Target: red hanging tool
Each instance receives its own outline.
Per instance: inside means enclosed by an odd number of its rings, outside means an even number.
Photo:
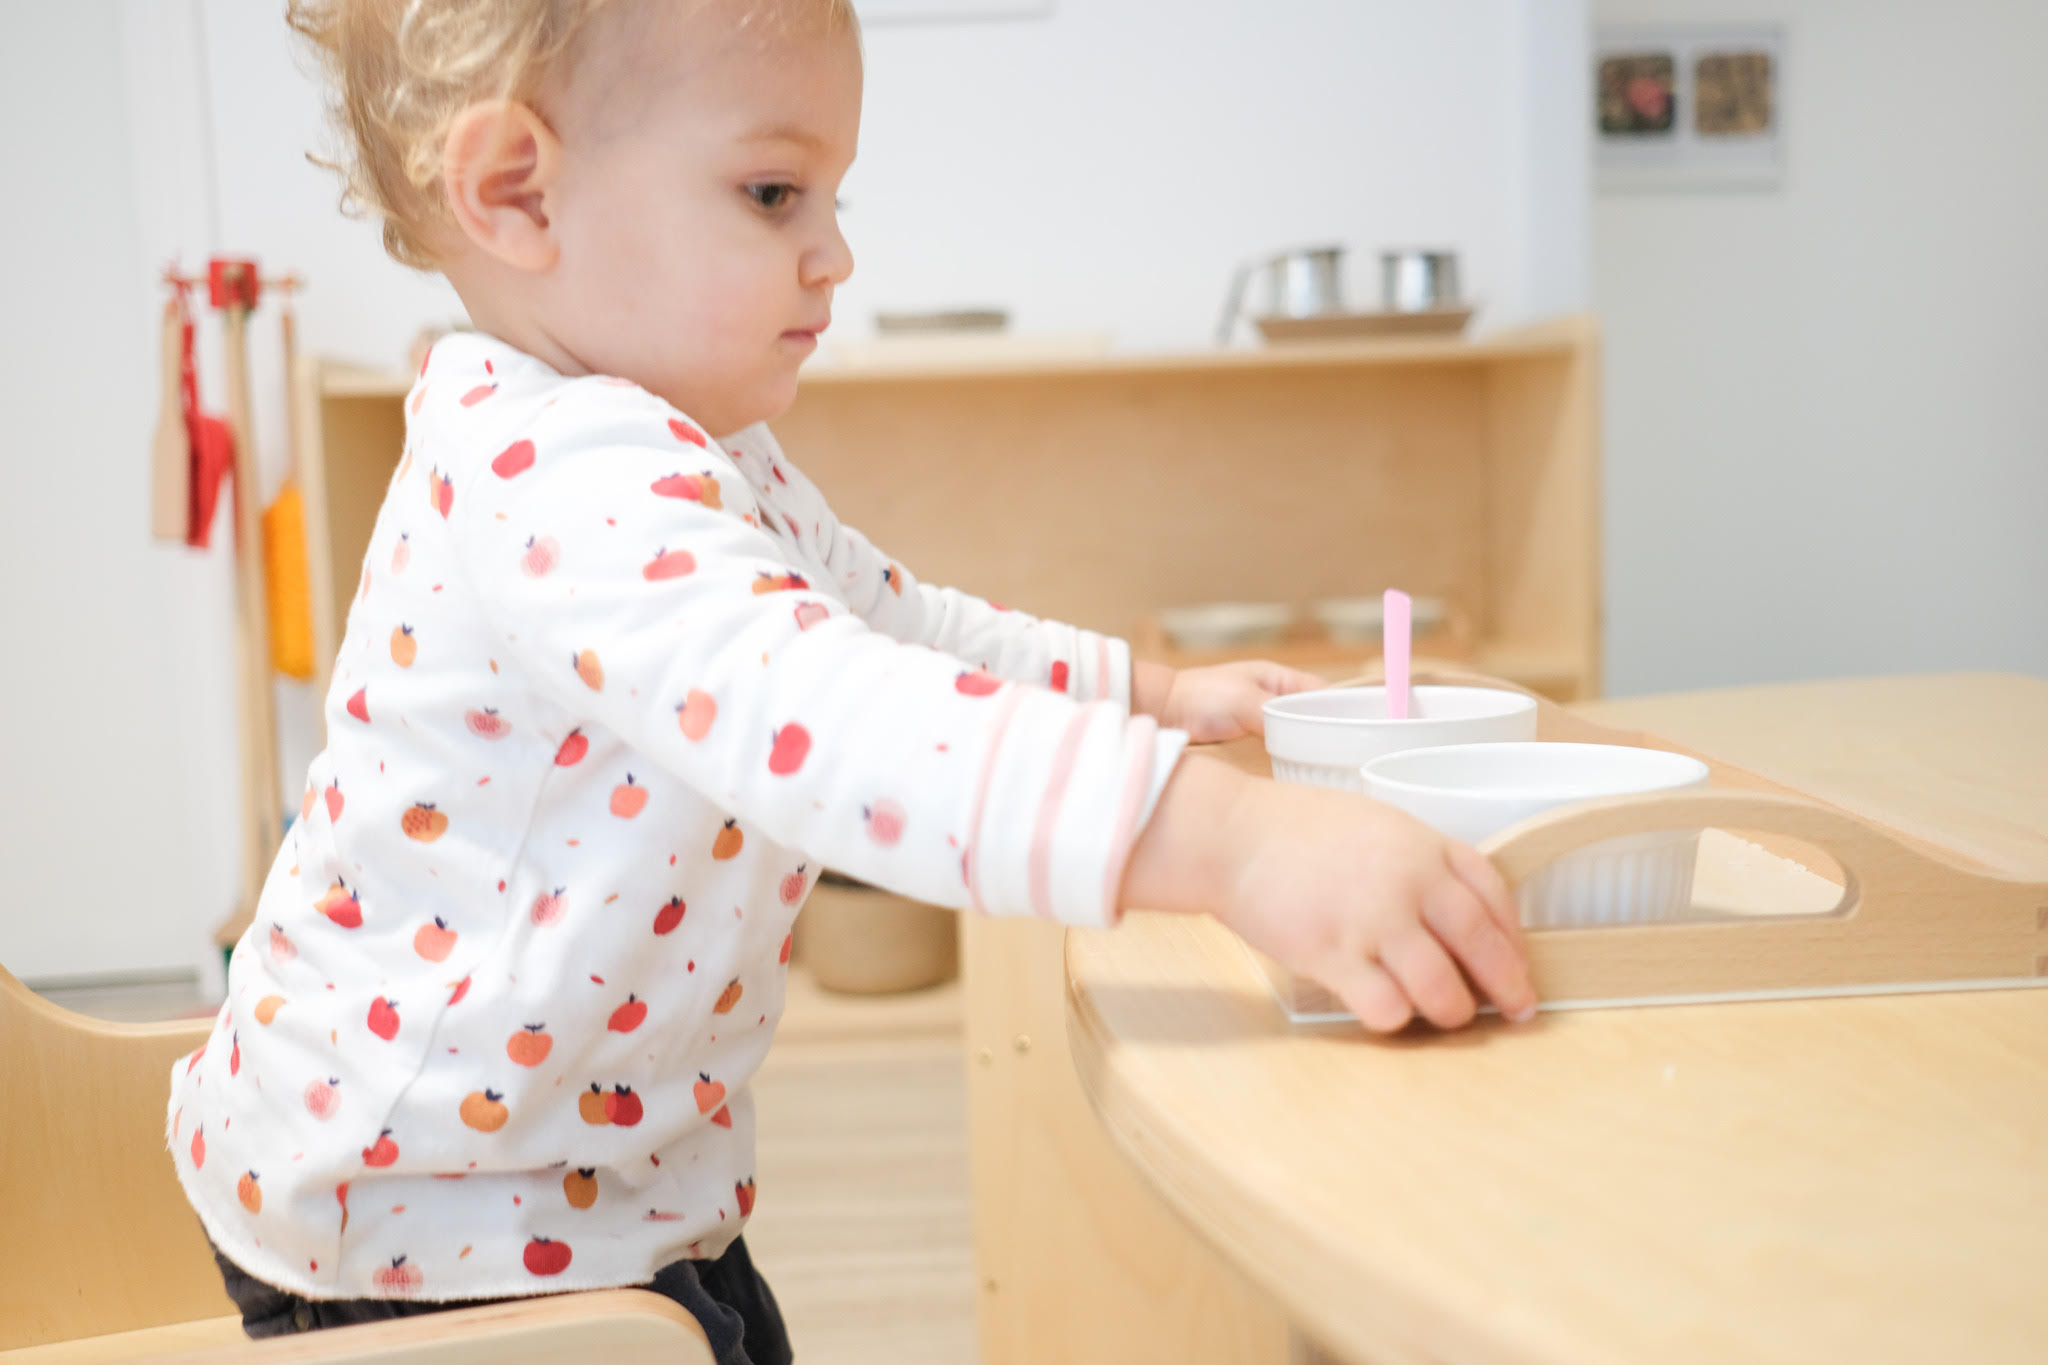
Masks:
[[[199,549],[208,547],[222,483],[231,475],[234,462],[233,437],[226,421],[200,411],[195,366],[195,325],[187,303],[185,283],[172,278],[181,317],[180,401],[192,456],[186,543]]]

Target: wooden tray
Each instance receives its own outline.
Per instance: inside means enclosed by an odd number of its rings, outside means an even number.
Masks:
[[[1783,903],[1762,907],[1706,906],[1696,892],[1694,915],[1667,923],[1524,931],[1537,991],[1545,1010],[2048,986],[2048,883],[2016,880],[1944,848],[1659,737],[1600,726],[1530,692],[1538,700],[1538,739],[1631,745],[1688,754],[1709,765],[1707,790],[1591,801],[1546,813],[1501,832],[1481,845],[1514,887],[1556,858],[1590,843],[1660,830],[1703,829],[1701,881],[1713,884],[1712,859],[1751,858],[1742,880]],[[1254,954],[1283,1007],[1296,1023],[1350,1018],[1329,992]],[[1439,671],[1415,680],[1527,690],[1479,675]],[[1840,865],[1832,877],[1803,866],[1816,848]],[[1716,833],[1736,830],[1746,843]]]
[[[1391,337],[1454,335],[1463,331],[1474,312],[1470,306],[1457,306],[1407,312],[1372,312],[1296,317],[1269,316],[1253,318],[1264,340],[1269,343],[1281,343]]]

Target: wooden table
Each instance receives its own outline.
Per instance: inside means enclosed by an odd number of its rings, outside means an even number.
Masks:
[[[1356,1362],[2039,1361],[2048,1358],[2048,989],[1563,1013],[1518,1030],[1497,1024],[1376,1041],[1356,1031],[1290,1031],[1236,941],[1212,922],[1139,914],[1115,933],[1073,933],[1067,944],[1070,1050],[1105,1128],[1154,1189],[1331,1354]],[[2000,675],[1806,685],[1604,703],[1580,709],[1602,721],[1650,730],[2027,877],[2048,874],[2048,681]]]

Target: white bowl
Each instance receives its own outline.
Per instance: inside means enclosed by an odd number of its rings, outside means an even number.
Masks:
[[[1362,766],[1387,754],[1408,749],[1483,742],[1534,740],[1537,728],[1537,703],[1533,697],[1503,689],[1425,684],[1411,688],[1410,718],[1398,721],[1388,718],[1386,688],[1381,685],[1325,689],[1276,698],[1264,704],[1265,744],[1276,780],[1365,793]]]
[[[1371,761],[1362,772],[1368,795],[1406,811],[1444,834],[1474,845],[1516,823],[1555,808],[1597,798],[1701,788],[1708,783],[1708,768],[1701,760],[1665,751],[1612,745],[1563,743],[1494,743],[1407,750]],[[1593,844],[1565,856],[1523,883],[1519,896],[1523,923],[1536,928],[1653,921],[1683,916],[1689,909],[1699,830],[1649,833]]]
[[[1218,602],[1161,609],[1157,614],[1159,625],[1174,646],[1184,650],[1204,650],[1234,648],[1268,642],[1280,638],[1294,617],[1294,607],[1285,603],[1256,603]]]

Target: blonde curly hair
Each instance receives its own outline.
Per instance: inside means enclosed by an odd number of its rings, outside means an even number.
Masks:
[[[419,270],[439,268],[428,242],[429,229],[449,220],[441,187],[443,145],[448,127],[464,107],[483,99],[531,100],[567,57],[584,29],[604,10],[635,0],[287,0],[287,23],[312,46],[331,88],[330,116],[344,147],[340,161],[309,158],[341,175],[343,212],[382,220],[383,247],[395,260]],[[851,0],[772,0],[779,15],[857,29]],[[684,0],[639,0],[680,7]]]

